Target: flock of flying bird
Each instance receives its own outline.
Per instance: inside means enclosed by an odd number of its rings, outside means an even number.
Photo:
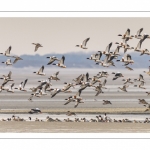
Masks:
[[[33,87],[29,89],[33,92],[32,93],[28,100],[32,101],[33,97],[41,97],[47,95],[49,91],[52,99],[54,97],[61,92],[67,93],[71,93],[70,88],[74,88],[75,86],[79,86],[79,88],[76,94],[69,97],[65,99],[67,101],[63,104],[65,105],[69,104],[71,102],[75,102],[74,108],[75,107],[76,108],[80,103],[84,103],[83,98],[82,100],[81,93],[88,87],[93,87],[96,92],[94,96],[98,96],[100,93],[104,93],[103,90],[108,88],[105,86],[107,82],[106,78],[109,76],[108,72],[106,71],[102,71],[90,78],[88,73],[79,75],[76,79],[72,79],[72,83],[64,82],[64,87],[62,88],[51,88],[52,84],[51,83],[52,80],[59,81],[60,79],[58,78],[59,72],[57,72],[49,77],[47,80],[37,81],[41,83],[36,87]],[[122,42],[116,42],[117,46],[116,50],[114,52],[110,51],[110,49],[112,45],[112,43],[108,44],[108,45],[104,51],[98,51],[97,53],[93,54],[88,58],[86,59],[92,60],[98,65],[105,67],[115,66],[114,60],[116,59],[116,62],[122,62],[126,69],[130,70],[131,72],[133,69],[127,65],[134,64],[134,60],[132,60],[131,54],[125,54],[129,51],[133,50],[136,52],[140,52],[140,55],[150,55],[150,52],[146,49],[142,49],[142,44],[146,39],[150,39],[150,37],[147,33],[142,35],[141,33],[144,29],[142,28],[138,30],[136,35],[130,35],[130,29],[126,29],[128,30],[124,34],[120,34],[117,36],[121,36]],[[0,87],[0,93],[4,90],[8,92],[14,93],[14,89],[19,90],[23,92],[28,91],[24,88],[28,81],[28,79],[25,79],[25,81],[20,83],[19,87],[14,87],[15,83],[10,84],[9,87],[6,87],[6,84],[11,81],[15,81],[11,78],[12,73],[11,71],[7,74],[9,75],[4,75],[0,79],[3,79],[4,81]],[[129,87],[129,84],[137,83],[138,80],[141,83],[138,85],[134,85],[134,87],[138,87],[143,89],[147,89],[144,86],[145,82],[144,78],[142,74],[139,74],[139,78],[133,80],[129,78],[127,79],[123,79],[124,82],[122,87],[117,87],[124,92],[127,92],[127,88]],[[62,56],[62,58],[58,58],[54,56],[50,56],[52,57],[47,57],[50,61],[46,64],[49,65],[55,65],[62,68],[66,68],[65,63],[65,56]],[[1,62],[7,65],[9,65],[15,64],[18,60],[24,60],[18,56],[11,55],[10,52],[12,48],[11,45],[4,53],[0,53],[1,54],[7,57],[11,57],[15,59],[12,64],[11,59],[7,59],[6,62]],[[134,48],[127,44],[127,42],[134,38],[139,39],[139,41],[136,47]],[[84,49],[88,49],[87,47],[87,43],[90,39],[91,38],[87,38],[79,45],[75,46]],[[113,72],[111,73],[115,75],[114,76],[111,80],[116,80],[119,78],[124,77],[123,73],[117,72]],[[33,73],[37,75],[43,76],[47,75],[44,72],[44,66],[42,66],[38,71],[34,72]],[[147,107],[146,111],[150,110],[150,104],[148,103],[143,99],[139,99],[139,103],[145,105],[143,106]],[[36,46],[35,47],[35,53],[40,47],[44,47],[39,43],[31,43]],[[124,56],[120,59],[117,58],[121,55],[120,54],[119,52],[121,48],[124,49]],[[103,100],[103,105],[109,104],[113,104],[108,100]],[[150,76],[150,66],[148,72],[144,71],[146,73]],[[106,59],[102,60],[101,59],[102,55],[104,55]],[[150,92],[145,92],[149,95],[150,95]],[[103,80],[99,80],[104,77],[105,79]],[[98,85],[94,84],[98,83]],[[58,63],[53,63],[56,62]]]

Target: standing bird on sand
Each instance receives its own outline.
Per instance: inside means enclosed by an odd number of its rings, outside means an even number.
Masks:
[[[39,70],[38,72],[32,72],[35,73],[38,75],[46,76],[45,75],[47,74],[43,73],[44,69],[44,66],[42,66]]]
[[[76,115],[76,113],[68,111],[67,111],[66,115],[71,116],[72,115]]]
[[[66,68],[65,64],[64,66],[65,56],[62,56],[62,58],[59,62],[58,64],[54,64],[52,65],[57,65],[57,66],[62,68]]]
[[[35,45],[35,51],[34,49],[35,53],[37,51],[39,47],[44,47],[39,43],[33,43],[31,44]]]
[[[86,46],[86,45],[90,38],[88,38],[84,40],[80,45],[76,45],[76,47],[79,47],[83,49],[88,49]]]

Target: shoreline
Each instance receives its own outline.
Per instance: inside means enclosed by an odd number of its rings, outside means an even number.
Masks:
[[[42,113],[59,114],[63,114],[67,112],[67,111],[76,112],[74,113],[89,114],[105,113],[110,114],[150,114],[150,111],[147,111],[145,112],[146,109],[144,108],[91,108],[93,109],[89,108],[84,109],[82,108],[70,108],[66,109],[65,107],[65,109],[61,108],[55,108],[51,109],[41,109]],[[18,113],[25,114],[29,114],[30,109],[1,109],[0,112],[0,114],[9,114],[13,113],[20,114]]]

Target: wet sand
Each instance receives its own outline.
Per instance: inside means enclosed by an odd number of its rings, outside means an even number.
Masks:
[[[0,126],[1,126],[0,130],[1,134],[2,132],[17,133],[150,133],[150,124],[136,123],[88,123],[82,122],[84,123],[79,122],[79,123],[70,122],[64,123],[66,122],[61,123],[47,122],[0,122]]]

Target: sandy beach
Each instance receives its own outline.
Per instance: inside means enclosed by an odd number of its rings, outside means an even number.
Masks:
[[[43,122],[0,122],[0,127],[1,125],[0,131],[1,133],[5,132],[5,133],[9,132],[10,133],[150,133],[150,124],[128,123],[79,123],[70,122],[64,123],[66,122],[61,123]]]

